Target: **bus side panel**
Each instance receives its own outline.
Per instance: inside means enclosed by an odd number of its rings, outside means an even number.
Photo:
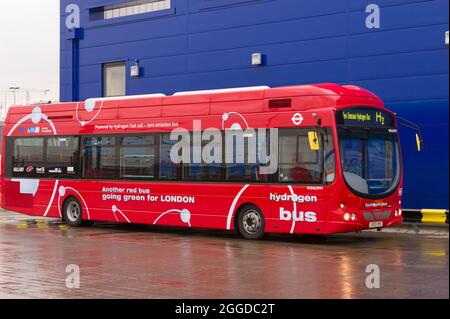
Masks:
[[[266,226],[267,232],[294,234],[319,234],[324,231],[327,219],[325,210],[326,196],[326,189],[322,186],[308,186],[286,185],[271,185],[267,196],[270,201],[271,212],[267,217],[269,220]]]
[[[324,187],[293,186],[287,185],[274,186],[247,184],[217,184],[199,183],[191,184],[90,181],[13,179],[6,180],[5,209],[31,215],[53,217],[59,218],[62,213],[64,201],[71,195],[79,200],[84,212],[84,219],[100,221],[174,226],[233,230],[236,215],[242,205],[251,204],[261,209],[266,221],[266,233],[304,233],[317,234],[323,232],[326,221]]]
[[[49,216],[48,213],[50,211],[49,202],[54,191],[56,194],[55,185],[56,181],[33,179],[6,179],[5,177],[3,184],[4,184],[3,199],[3,206],[5,209],[30,215],[41,216]]]
[[[71,196],[78,199],[83,208],[84,219],[130,223],[165,225],[187,227],[226,229],[234,229],[233,220],[238,207],[246,202],[250,202],[260,207],[266,207],[268,203],[267,196],[262,196],[261,187],[256,187],[247,192],[244,199],[242,190],[246,185],[214,185],[202,183],[194,184],[126,182],[53,180],[9,179],[6,183],[6,194],[5,209],[31,215],[53,217],[60,217],[63,209],[64,200]]]

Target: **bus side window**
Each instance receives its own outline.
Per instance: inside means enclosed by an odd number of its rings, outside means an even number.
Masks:
[[[336,166],[335,155],[334,142],[332,132],[330,128],[326,128],[325,131],[324,142],[325,146],[324,155],[324,184],[332,184],[336,177]]]
[[[117,178],[119,175],[119,167],[117,162],[116,139],[115,137],[89,137],[84,139],[84,147],[83,151],[84,165],[84,170],[83,175],[85,178],[100,179],[108,179]]]
[[[173,163],[170,157],[170,153],[171,149],[177,142],[170,139],[170,134],[165,134],[161,136],[160,151],[159,169],[160,169],[159,175],[161,180],[177,180],[178,176],[178,173],[180,165]]]
[[[323,149],[315,150],[311,150],[308,134],[308,131],[303,129],[297,129],[295,130],[286,130],[280,132],[279,153],[279,174],[278,178],[280,182],[314,183],[322,183],[323,169],[321,156]]]
[[[18,138],[14,139],[13,146],[12,169],[12,177],[36,177],[37,168],[45,165],[44,151],[45,149],[45,139],[40,137],[35,137],[31,138],[27,137],[28,138]]]
[[[155,136],[145,135],[147,136],[132,136],[122,137],[122,144],[120,150],[120,161],[121,177],[126,178],[132,178],[155,179],[155,154],[156,150],[155,143]]]
[[[80,171],[79,141],[79,138],[74,136],[70,137],[52,137],[47,139],[46,165],[47,175],[57,178],[62,176],[67,177],[79,177]],[[53,171],[55,173],[49,173]]]

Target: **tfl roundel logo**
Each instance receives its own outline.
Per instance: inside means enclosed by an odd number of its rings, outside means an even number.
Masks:
[[[302,124],[304,119],[302,115],[300,113],[296,113],[296,115],[295,113],[291,119],[293,123],[297,126],[301,125]]]
[[[29,166],[26,168],[26,172],[28,173],[32,173],[34,171],[34,167],[33,166]]]

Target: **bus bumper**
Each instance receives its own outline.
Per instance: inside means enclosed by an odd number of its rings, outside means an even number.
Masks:
[[[403,219],[401,216],[395,218],[382,220],[383,224],[381,227],[377,227],[370,223],[365,221],[361,222],[355,221],[357,222],[335,221],[328,221],[326,229],[326,234],[341,233],[355,232],[360,231],[374,229],[380,229],[398,226],[402,224]]]

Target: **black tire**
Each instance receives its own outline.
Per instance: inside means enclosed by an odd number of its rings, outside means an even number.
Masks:
[[[85,227],[93,225],[94,223],[93,221],[83,220],[83,210],[81,205],[78,199],[72,196],[70,196],[65,200],[62,211],[62,216],[63,222],[67,224],[72,227]]]
[[[236,221],[237,227],[236,227],[239,233],[243,238],[251,240],[259,240],[263,238],[265,234],[265,221],[264,216],[259,208],[253,205],[245,205],[238,212]]]

